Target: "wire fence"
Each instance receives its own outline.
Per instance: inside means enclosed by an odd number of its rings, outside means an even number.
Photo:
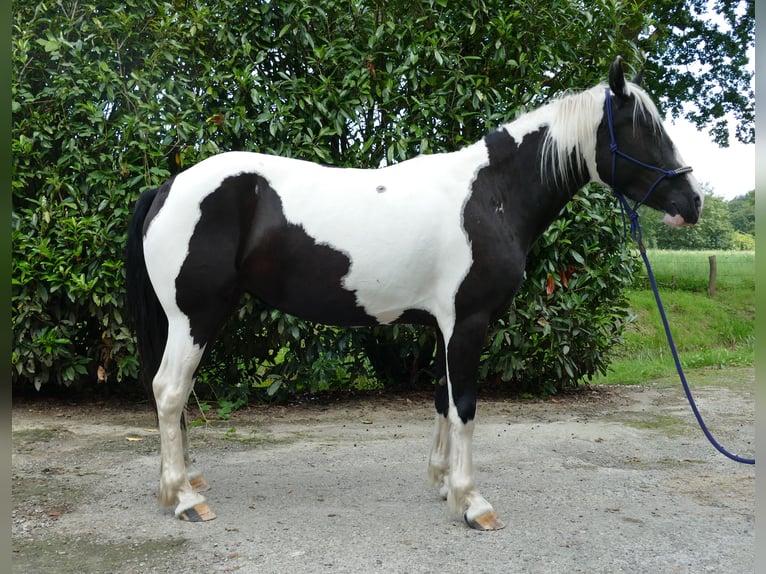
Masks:
[[[711,251],[665,250],[649,249],[647,253],[659,286],[671,290],[705,291],[711,289],[711,279],[713,291],[721,289],[755,288],[755,251]],[[645,270],[643,268],[636,278],[635,287],[639,289],[651,288]],[[714,275],[711,277],[711,267],[714,267]]]

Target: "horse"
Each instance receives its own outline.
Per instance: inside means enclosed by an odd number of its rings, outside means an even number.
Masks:
[[[496,530],[505,525],[476,487],[472,457],[478,364],[490,322],[506,311],[522,282],[527,255],[533,244],[580,188],[593,181],[610,187],[632,200],[666,213],[665,222],[675,226],[696,224],[702,210],[703,192],[663,127],[660,114],[638,80],[626,81],[620,57],[609,68],[608,81],[584,91],[567,93],[488,133],[483,139],[454,152],[423,155],[377,169],[338,168],[290,158],[240,151],[224,152],[205,159],[138,197],[129,227],[126,260],[127,298],[138,342],[142,370],[154,393],[161,444],[159,501],[184,521],[207,521],[216,517],[202,492],[209,486],[202,475],[190,467],[185,411],[198,363],[245,292],[267,305],[309,321],[338,326],[365,326],[407,323],[432,327],[437,335],[434,432],[427,473],[451,511],[477,530]]]

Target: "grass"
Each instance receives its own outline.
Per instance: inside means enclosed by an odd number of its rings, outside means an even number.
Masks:
[[[660,293],[684,370],[752,366],[754,361],[755,275],[754,252],[718,251],[670,251],[650,250],[648,255],[660,289]],[[627,294],[635,320],[626,330],[624,345],[617,349],[608,374],[593,381],[600,384],[639,384],[652,380],[670,377],[675,373],[675,366],[667,342],[655,300],[644,271],[635,289]],[[715,254],[718,269],[715,293],[711,296],[707,295],[709,268],[708,257]]]

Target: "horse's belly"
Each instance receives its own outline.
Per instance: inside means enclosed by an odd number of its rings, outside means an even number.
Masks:
[[[350,252],[311,237],[302,227],[290,225],[278,230],[258,244],[243,263],[242,273],[246,290],[273,307],[308,320],[329,324],[357,326],[392,323],[408,310],[420,310],[432,313],[436,300],[445,293],[448,298],[457,290],[457,285],[446,288],[449,280],[443,276],[446,259],[420,246],[414,245],[402,253],[397,246],[378,243],[375,249],[358,248]]]

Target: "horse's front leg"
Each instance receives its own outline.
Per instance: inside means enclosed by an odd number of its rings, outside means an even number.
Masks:
[[[447,502],[452,511],[462,515],[466,523],[473,528],[480,530],[495,530],[503,528],[505,524],[497,516],[492,506],[479,492],[475,484],[474,471],[472,460],[472,443],[475,421],[471,420],[466,423],[459,420],[450,424],[451,443],[450,454],[450,467]]]
[[[476,377],[479,359],[487,329],[488,321],[480,317],[472,317],[456,323],[455,328],[447,344],[446,356],[448,409],[445,423],[448,429],[449,461],[449,471],[445,482],[447,493],[447,502],[452,511],[462,515],[467,524],[479,530],[496,530],[504,527],[504,523],[498,518],[492,506],[479,492],[475,483],[472,448],[476,408]]]

